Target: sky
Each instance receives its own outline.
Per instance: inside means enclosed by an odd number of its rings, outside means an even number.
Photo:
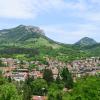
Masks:
[[[74,43],[80,39],[84,37],[90,37],[94,39],[98,42],[100,42],[99,37],[100,39],[100,0],[0,0],[0,29],[3,29],[15,27],[21,24],[26,25],[38,26],[39,27],[44,30],[45,34],[50,38],[56,41],[64,43]]]

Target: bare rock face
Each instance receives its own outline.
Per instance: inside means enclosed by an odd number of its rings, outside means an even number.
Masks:
[[[29,25],[30,26],[21,25],[17,26],[20,28],[23,27],[29,32],[34,32],[42,34],[40,35],[45,35],[44,31],[38,27]]]

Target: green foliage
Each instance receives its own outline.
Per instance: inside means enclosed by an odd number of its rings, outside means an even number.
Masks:
[[[76,45],[84,47],[85,46],[90,46],[96,44],[97,44],[97,42],[91,38],[85,37],[83,38],[76,43],[74,44]]]
[[[11,77],[9,75],[7,79],[10,84],[12,81]]]
[[[31,86],[31,84],[34,80],[34,76],[31,76],[30,78],[29,74],[26,80],[25,79],[25,84],[28,84],[26,85]]]
[[[69,89],[71,89],[73,86],[73,80],[71,74],[68,70],[67,68],[63,68],[63,70],[61,74],[63,80],[65,84],[65,87]]]
[[[18,91],[16,87],[13,83],[12,84],[10,79],[10,81],[2,76],[0,76],[0,100],[22,100],[22,94],[18,94]]]
[[[31,100],[32,91],[30,85],[26,84],[24,84],[23,89],[23,100]]]
[[[59,74],[56,79],[56,83],[59,84],[61,83],[61,80]]]
[[[2,76],[2,70],[0,70],[0,76]]]
[[[34,64],[30,64],[29,69],[30,70],[34,69],[35,67],[36,69],[36,65]]]
[[[50,84],[48,91],[48,100],[62,100],[62,96],[61,89],[59,89],[58,85],[55,83],[51,83],[53,84]]]
[[[52,83],[54,79],[53,80],[53,75],[52,70],[48,69],[44,69],[43,74],[43,79],[45,79],[46,80],[48,84]]]
[[[64,98],[67,98],[63,100],[69,99],[67,100],[100,100],[100,81],[99,77],[94,77],[96,76],[93,77],[89,77],[81,79],[78,80],[74,87],[72,92],[70,93],[66,93],[66,97],[65,95]]]
[[[3,47],[7,47],[11,46],[13,47],[28,48],[34,48],[32,47],[36,48],[41,46],[45,46],[55,48],[59,48],[60,46],[60,45],[47,37],[45,35],[43,31],[37,27],[32,26],[34,27],[27,26],[21,25],[12,29],[2,30],[1,29],[0,34],[3,34],[1,36],[0,39],[0,43],[1,43]],[[1,33],[5,32],[5,34],[4,34]]]
[[[2,85],[6,83],[6,79],[1,76],[0,77],[0,85]]]
[[[43,79],[38,79],[34,80],[31,84],[31,87],[33,95],[41,95],[39,96],[43,95],[42,96],[46,94],[47,92],[48,85],[47,84],[45,80]]]
[[[5,67],[6,66],[2,61],[1,59],[0,61],[0,67]]]
[[[20,96],[18,95],[16,87],[12,84],[11,83],[7,83],[7,84],[0,85],[0,100],[21,100]]]
[[[29,74],[28,77],[25,81],[22,89],[23,95],[23,100],[31,100],[31,97],[33,93],[32,94],[33,88],[31,88],[31,84],[34,80],[34,77],[29,77]]]
[[[33,27],[21,25],[17,27],[12,29],[2,30],[1,29],[0,34],[2,34],[0,38],[0,56],[3,57],[16,57],[20,55],[25,55],[20,58],[24,59],[26,59],[25,58],[29,60],[29,59],[31,60],[35,58],[37,59],[38,58],[34,56],[38,56],[38,57],[42,55],[42,56],[46,56],[53,57],[61,61],[67,62],[78,59],[82,59],[86,57],[96,56],[100,56],[100,44],[96,44],[96,42],[94,40],[87,37],[83,38],[82,40],[78,42],[78,44],[82,44],[83,46],[79,45],[78,46],[76,42],[76,45],[71,45],[58,43],[52,40],[45,36],[45,35],[40,29],[36,27]],[[84,47],[84,43],[85,45],[89,44],[93,44],[92,45],[86,46]],[[38,30],[39,31],[34,31],[34,30]],[[41,63],[45,63],[47,62],[43,62]],[[2,33],[5,32],[5,34]],[[93,45],[94,44],[96,45]]]

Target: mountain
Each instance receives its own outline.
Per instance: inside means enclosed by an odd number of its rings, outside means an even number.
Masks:
[[[0,57],[12,57],[22,59],[28,59],[26,60],[32,59],[37,60],[41,60],[45,59],[45,56],[57,58],[56,59],[63,61],[66,61],[74,59],[79,57],[80,56],[80,52],[76,49],[78,48],[73,47],[73,45],[68,44],[64,44],[56,42],[46,36],[44,32],[39,27],[31,26],[20,25],[14,28],[8,29],[6,29],[0,30]]]
[[[17,46],[21,47],[19,46],[23,47],[21,46],[27,47],[31,47],[40,46],[44,45],[53,47],[57,48],[55,47],[59,47],[59,44],[56,42],[52,40],[45,36],[45,35],[44,31],[39,28],[40,27],[30,26],[20,25],[14,28],[1,30],[0,31],[0,44],[8,46],[9,44],[10,46],[13,45]]]
[[[18,25],[20,26],[14,27],[16,28],[8,29],[0,30],[0,39],[1,41],[5,41],[6,38],[6,41],[17,42],[21,41],[25,41],[29,39],[30,38],[34,38],[45,37],[45,35],[43,31],[39,28],[38,27],[30,26]]]
[[[77,42],[76,41],[75,45],[83,47],[85,46],[89,46],[97,44],[97,43],[94,39],[87,37],[85,37],[83,38]]]
[[[29,57],[34,57],[36,54],[37,59],[41,59],[41,57],[48,56],[57,58],[58,60],[65,61],[65,62],[77,59],[93,56],[100,56],[100,44],[98,43],[94,40],[88,37],[85,37],[83,38],[73,45],[69,44],[64,44],[56,42],[46,36],[43,30],[38,27],[32,26],[18,25],[20,26],[14,27],[16,28],[6,29],[0,30],[0,56],[6,57],[4,56],[11,57],[25,57],[25,58]]]

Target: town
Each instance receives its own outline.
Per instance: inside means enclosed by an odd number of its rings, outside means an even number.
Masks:
[[[67,68],[71,72],[73,79],[77,79],[76,78],[88,75],[88,76],[95,75],[99,75],[100,73],[100,58],[98,57],[94,57],[88,58],[81,60],[77,60],[67,63],[66,63],[56,60],[55,59],[46,57],[46,63],[44,64],[39,61],[33,61],[27,62],[29,61],[15,59],[11,58],[0,58],[0,70],[2,73],[4,77],[11,77],[12,80],[19,81],[25,81],[25,78],[26,80],[28,76],[33,77],[35,78],[33,79],[42,78],[43,78],[43,69],[48,69],[52,70],[54,80],[55,79],[56,79],[59,74],[64,67]],[[31,66],[33,67],[30,67]]]

